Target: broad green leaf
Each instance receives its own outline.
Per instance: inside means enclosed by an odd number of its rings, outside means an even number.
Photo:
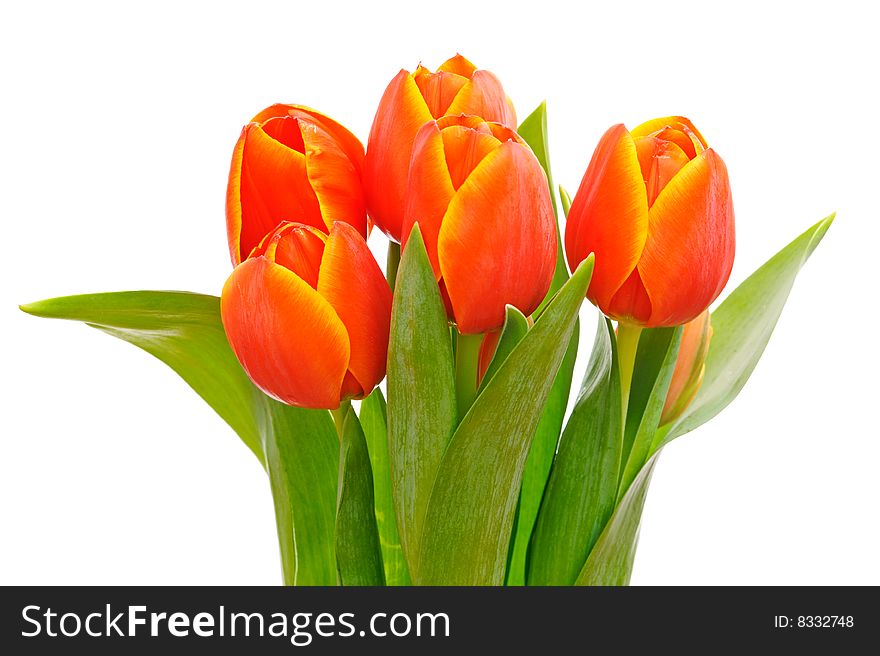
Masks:
[[[561,185],[559,185],[559,192],[562,204],[563,211],[566,218],[569,214],[572,202],[572,199],[568,191]]]
[[[393,494],[402,544],[414,580],[418,575],[420,537],[429,499],[439,465],[457,424],[457,412],[451,340],[446,312],[429,262],[420,231],[416,225],[410,235],[398,269],[392,310],[387,381],[389,454]]]
[[[337,581],[334,541],[339,453],[339,443],[333,422],[328,411],[309,410],[287,406],[270,399],[254,388],[265,408],[261,414],[260,431],[263,436],[282,559],[284,582],[288,585],[335,585]]]
[[[361,404],[360,413],[360,422],[365,435],[372,469],[375,512],[385,573],[386,584],[392,586],[405,586],[411,584],[406,561],[401,546],[393,500],[388,448],[386,403],[380,389],[376,388]]]
[[[524,470],[507,575],[507,585],[525,585],[529,544],[554,458],[568,403],[574,367],[577,355],[579,340],[579,320],[573,330],[566,353],[555,378],[529,451]]]
[[[414,578],[419,584],[474,585],[501,585],[504,581],[512,528],[526,457],[546,400],[567,348],[592,273],[593,259],[589,257],[562,288],[533,327],[509,355],[491,381],[481,392],[459,425],[447,449],[437,475],[425,520],[419,568]]]
[[[638,535],[642,512],[650,481],[659,453],[655,453],[641,470],[623,497],[593,548],[574,585],[583,586],[624,586],[629,584],[638,540]]]
[[[528,580],[529,585],[572,585],[615,507],[622,446],[622,424],[621,389],[614,331],[610,321],[600,316],[595,342],[578,398],[560,441],[557,455],[552,467],[530,546]]]
[[[366,439],[354,410],[349,407],[343,422],[339,475],[336,527],[336,545],[338,580],[343,586],[382,586],[385,582],[380,541],[374,507],[373,480]]]
[[[770,338],[799,271],[826,233],[834,218],[833,214],[813,226],[793,241],[761,267],[732,292],[711,316],[713,334],[708,354],[703,382],[696,398],[680,419],[672,426],[655,446],[655,450],[677,437],[694,429],[713,418],[735,398],[743,387],[757,364]]]
[[[682,332],[681,327],[667,328],[643,329],[639,338],[624,430],[623,468],[619,494],[623,494],[648,458],[651,446],[658,427],[670,382],[676,363]]]
[[[530,147],[544,170],[547,178],[550,196],[554,212],[557,217],[557,251],[556,266],[549,291],[539,307],[535,312],[535,316],[539,316],[555,294],[562,286],[569,277],[564,257],[561,234],[559,227],[558,214],[555,191],[549,160],[549,148],[547,130],[546,102],[542,102],[519,126],[518,133]]]
[[[263,464],[264,458],[257,423],[257,408],[251,400],[253,387],[228,344],[219,316],[219,298],[211,296],[182,292],[133,291],[129,292],[87,294],[50,299],[21,306],[23,311],[37,316],[80,321],[139,347],[161,360],[177,373],[227,422]]]
[[[505,322],[494,354],[481,383],[481,388],[487,385],[513,349],[529,330],[528,319],[515,307],[508,305],[506,309]]]
[[[332,422],[328,412],[306,410],[285,406],[269,398],[252,385],[229,347],[221,324],[218,297],[182,292],[137,291],[73,296],[46,300],[22,306],[23,311],[42,317],[77,320],[136,345],[164,362],[183,378],[237,433],[268,471],[273,494],[286,583],[332,585],[336,579],[334,531],[338,461],[338,444]]]

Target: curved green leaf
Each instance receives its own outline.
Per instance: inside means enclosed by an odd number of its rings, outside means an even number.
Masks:
[[[402,545],[413,577],[417,579],[420,537],[429,499],[439,465],[457,423],[457,411],[451,340],[446,313],[417,224],[411,233],[399,265],[392,310],[388,365],[388,434],[392,487]]]
[[[338,462],[338,441],[329,413],[289,407],[272,400],[252,385],[229,346],[220,319],[218,297],[182,292],[134,291],[73,296],[46,300],[22,306],[23,311],[41,317],[77,320],[138,346],[170,366],[226,421],[259,459],[268,472],[275,504],[285,583],[304,585],[332,585],[336,579],[334,532]]]
[[[164,362],[183,378],[233,429],[263,464],[264,460],[258,426],[257,408],[251,399],[254,388],[228,344],[219,316],[219,298],[212,296],[183,292],[132,291],[128,292],[88,294],[55,298],[20,306],[23,311],[36,316],[80,321],[137,346]]]
[[[593,546],[614,510],[616,500],[622,447],[621,387],[614,331],[610,321],[600,315],[594,346],[579,395],[560,442],[557,455],[552,467],[530,546],[528,580],[529,585],[571,585],[577,577]]]
[[[506,359],[490,383],[481,392],[455,432],[438,471],[425,520],[419,568],[414,579],[420,584],[473,585],[501,585],[504,580],[512,527],[525,460],[550,388],[564,356],[591,276],[593,261],[591,256],[584,262],[551,302],[544,313]]]
[[[655,453],[640,471],[618,505],[591,552],[575,583],[579,586],[622,586],[629,585],[638,539],[639,529],[644,503],[651,478],[659,453]]]
[[[676,364],[682,331],[682,327],[641,329],[635,360],[624,431],[623,467],[621,475],[619,495],[623,495],[649,456],[651,446],[658,427],[672,375]]]
[[[506,309],[505,320],[500,337],[490,364],[481,382],[481,389],[487,385],[514,348],[529,330],[528,319],[515,307],[508,305]]]
[[[547,178],[550,196],[554,212],[557,217],[556,229],[557,237],[557,253],[556,264],[550,288],[547,294],[539,307],[535,312],[535,316],[539,316],[556,293],[569,277],[564,255],[560,227],[559,229],[558,212],[555,191],[549,160],[549,148],[547,130],[546,102],[544,101],[521,123],[517,132],[530,147],[544,170]]]
[[[335,538],[338,578],[340,584],[346,586],[382,586],[385,581],[380,542],[374,507],[373,480],[366,439],[354,410],[350,406],[343,422]]]
[[[404,586],[411,585],[407,564],[401,546],[393,500],[388,449],[387,420],[386,404],[380,388],[376,388],[361,404],[360,413],[360,422],[366,438],[372,471],[376,523],[378,527],[386,584],[390,586]]]
[[[673,439],[694,429],[713,418],[736,397],[752,373],[770,338],[799,271],[824,236],[834,219],[833,213],[810,228],[778,253],[743,282],[711,315],[713,334],[707,358],[703,382],[695,399],[683,415],[665,434],[653,448],[658,449]]]
[[[572,198],[567,190],[561,185],[559,185],[559,192],[561,200],[563,211],[566,218],[569,214],[572,202]]]

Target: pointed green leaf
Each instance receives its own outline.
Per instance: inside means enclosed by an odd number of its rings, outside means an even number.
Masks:
[[[730,294],[711,316],[713,333],[708,354],[703,382],[695,400],[655,447],[659,448],[673,439],[696,428],[714,417],[736,397],[745,384],[758,362],[773,332],[798,272],[827,232],[834,218],[833,214],[813,226],[783,249],[755,272]]]
[[[339,443],[332,419],[327,411],[302,409],[284,405],[269,398],[254,388],[254,393],[262,400],[263,410],[260,414],[260,431],[263,436],[282,559],[284,582],[288,585],[335,585],[337,581],[334,543],[339,451]]]
[[[530,548],[528,580],[530,585],[572,585],[615,507],[622,446],[621,388],[614,331],[610,321],[600,316],[594,347],[577,401],[564,431],[545,491]]]
[[[337,477],[338,445],[332,421],[327,412],[306,410],[285,406],[269,398],[252,385],[229,347],[221,322],[218,297],[182,292],[137,291],[73,296],[46,300],[22,306],[23,311],[42,317],[77,320],[138,346],[165,363],[183,378],[236,432],[267,470],[272,488],[286,583],[332,585],[336,579],[334,532]]]
[[[182,292],[133,291],[128,292],[88,294],[50,299],[21,306],[23,311],[37,316],[80,321],[139,347],[161,360],[177,373],[227,422],[262,463],[263,456],[255,406],[251,401],[253,387],[229,346],[219,316],[219,298],[211,296]]]
[[[391,321],[388,367],[388,431],[392,486],[400,535],[412,578],[417,578],[420,538],[428,502],[439,465],[457,423],[457,412],[451,340],[446,313],[417,224],[410,235],[397,274]]]
[[[644,503],[651,478],[659,453],[655,453],[641,470],[623,497],[593,548],[574,585],[583,586],[624,586],[629,584],[638,540],[638,534]]]
[[[556,231],[557,235],[557,257],[554,273],[549,291],[539,307],[534,314],[538,317],[556,293],[569,277],[564,257],[561,234],[559,227],[558,214],[555,191],[549,160],[549,150],[547,130],[546,102],[542,102],[519,126],[518,133],[530,147],[544,170],[547,178],[550,196],[554,212],[557,217]]]
[[[640,333],[625,423],[623,458],[625,463],[620,484],[620,496],[627,489],[649,456],[650,448],[657,430],[677,358],[682,332],[681,326],[672,328],[643,329]]]
[[[591,276],[593,261],[591,256],[582,264],[549,305],[544,313],[506,359],[490,383],[483,389],[458,427],[447,449],[437,475],[424,525],[419,569],[414,578],[419,584],[476,585],[501,585],[504,580],[512,527],[525,460],[542,411],[554,379],[564,356]]]
[[[563,211],[566,218],[569,214],[572,202],[572,199],[568,191],[561,185],[559,185],[559,192],[562,204]]]
[[[505,322],[494,354],[481,383],[481,389],[487,385],[513,349],[529,330],[528,319],[515,307],[508,305],[506,309]]]
[[[405,586],[411,583],[405,558],[401,546],[393,500],[388,448],[386,403],[380,389],[376,388],[361,404],[360,413],[360,420],[366,439],[372,469],[375,513],[378,529],[386,582],[390,586]]]
[[[339,466],[339,486],[336,522],[336,545],[338,580],[343,586],[380,586],[385,584],[383,563],[374,507],[373,480],[366,439],[354,410],[349,407],[343,423],[340,461]]]
[[[571,384],[579,343],[579,320],[573,330],[567,350],[554,381],[529,451],[524,470],[507,576],[507,585],[525,585],[527,560],[529,545],[556,451],[568,403]]]

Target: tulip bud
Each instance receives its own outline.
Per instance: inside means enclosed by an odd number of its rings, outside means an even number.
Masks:
[[[365,237],[367,233],[366,214],[361,181],[364,154],[362,144],[349,131],[328,117],[303,106],[276,104],[260,112],[243,129],[234,150],[227,189],[226,210],[229,247],[233,265],[239,265],[256,245],[282,221],[295,221],[311,225],[328,234],[334,222],[340,220],[351,224]]]
[[[709,310],[705,310],[701,315],[684,325],[677,359],[668,390],[660,421],[661,426],[676,420],[681,416],[696,396],[702,383],[712,332]]]
[[[472,116],[445,116],[425,124],[416,137],[413,149],[403,227],[404,245],[413,225],[418,222],[428,255],[451,319],[463,334],[483,333],[502,326],[508,303],[528,316],[537,308],[549,289],[555,266],[557,245],[555,222],[546,176],[536,158],[524,141],[510,128]]]
[[[688,120],[679,116],[652,120],[630,132],[622,125],[614,126],[603,135],[570,208],[565,234],[566,255],[572,270],[593,251],[597,257],[587,297],[611,318],[646,327],[675,326],[694,320],[720,294],[731,272],[735,247],[733,206],[726,167],[720,157],[707,146],[702,136]]]
[[[478,69],[460,54],[446,61],[434,74],[420,65],[413,74],[403,69],[390,83],[383,94],[370,132],[364,170],[364,184],[368,210],[373,221],[394,241],[401,242],[401,228],[406,202],[407,177],[413,143],[418,131],[426,122],[446,115],[471,114],[492,121],[515,127],[516,117],[512,104],[505,94],[498,78],[488,71]]]
[[[267,394],[287,404],[308,408],[336,409],[345,398],[363,398],[384,378],[390,325],[391,291],[362,236],[351,225],[335,222],[328,237],[321,230],[302,224],[285,222],[260,242],[248,259],[236,267],[223,289],[221,300],[221,317],[230,345],[252,381]]]

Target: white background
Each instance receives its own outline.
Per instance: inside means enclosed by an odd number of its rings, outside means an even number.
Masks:
[[[647,502],[633,584],[880,584],[878,509],[877,342],[878,151],[877,67],[880,57],[873,17],[856,9],[868,3],[687,3],[563,3],[535,0],[531,6],[511,3],[240,3],[7,3],[0,21],[3,144],[0,148],[2,236],[2,456],[0,460],[0,584],[275,584],[281,580],[269,487],[260,466],[230,430],[170,370],[137,349],[81,325],[35,319],[19,312],[16,304],[72,293],[134,289],[182,289],[218,294],[230,269],[225,238],[224,197],[229,158],[241,125],[263,107],[278,101],[310,104],[343,122],[364,140],[384,86],[402,66],[411,70],[421,60],[432,68],[457,51],[499,75],[523,118],[546,97],[555,178],[574,191],[602,131],[618,121],[632,127],[649,118],[677,113],[691,117],[730,168],[737,215],[738,252],[728,291],[797,234],[836,209],[839,218],[803,271],[760,366],[739,398],[721,416],[664,451]],[[586,326],[591,334],[595,310],[585,305]]]

